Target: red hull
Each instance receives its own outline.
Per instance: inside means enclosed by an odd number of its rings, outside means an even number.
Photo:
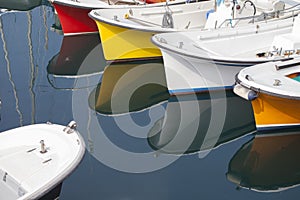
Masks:
[[[84,8],[74,7],[53,3],[54,6],[59,18],[62,28],[64,35],[73,35],[77,34],[94,33],[98,33],[98,30],[96,24],[88,15],[88,13],[92,10],[89,8]]]

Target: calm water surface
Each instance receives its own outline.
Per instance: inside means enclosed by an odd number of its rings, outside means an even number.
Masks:
[[[236,96],[231,92],[225,92],[169,97],[164,76],[163,64],[159,61],[153,61],[134,63],[105,63],[98,35],[63,37],[56,28],[56,20],[52,7],[42,5],[30,11],[2,13],[0,17],[1,38],[0,61],[0,98],[2,99],[0,129],[2,131],[30,124],[48,122],[65,124],[74,119],[78,124],[78,129],[86,142],[86,153],[83,160],[76,170],[64,181],[60,199],[118,199],[122,200],[137,199],[229,199],[300,199],[300,165],[299,158],[300,129],[287,132],[256,133],[250,104]]]

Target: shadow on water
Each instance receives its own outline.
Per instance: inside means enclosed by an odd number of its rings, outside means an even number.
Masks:
[[[143,139],[142,147],[136,149],[146,149],[161,154],[183,154],[197,152],[202,152],[204,157],[210,150],[222,144],[229,142],[247,134],[256,132],[251,104],[243,99],[238,97],[231,91],[226,91],[225,96],[221,95],[206,93],[194,95],[169,96],[166,86],[163,70],[163,65],[160,63],[149,63],[143,64],[139,64],[126,64],[110,65],[105,68],[101,84],[89,94],[89,108],[96,111],[97,121],[103,134],[110,139],[120,145],[125,149],[133,147],[139,144],[140,138],[147,139],[147,145]],[[220,121],[224,118],[215,118],[212,114],[212,103],[216,107],[226,105],[225,121]],[[224,124],[221,130],[215,128],[214,124]],[[211,99],[211,96],[218,97],[217,99]]]
[[[208,131],[210,124],[224,123],[217,119],[212,118],[212,107],[211,109],[212,101],[209,93],[198,94],[195,99],[190,95],[169,98],[164,117],[157,121],[149,134],[149,143],[153,148],[166,153],[188,153],[208,150],[244,135],[255,131],[255,126],[252,111],[251,104],[233,94],[232,91],[227,91],[225,97],[218,99],[217,104],[225,103],[227,107],[224,125],[220,133],[216,130]],[[197,116],[193,120],[192,116]],[[198,106],[198,110],[194,108]],[[196,134],[190,133],[192,132],[196,132]]]
[[[104,114],[119,114],[141,110],[157,103],[168,99],[169,95],[166,85],[163,64],[160,62],[152,62],[142,63],[144,62],[135,63],[137,62],[122,64],[111,64],[106,67],[103,74],[103,78],[101,83],[89,97],[90,106],[98,112]]]
[[[255,135],[253,139],[243,145],[235,154],[230,161],[227,174],[227,179],[236,184],[238,188],[243,188],[263,192],[278,192],[298,186],[300,183],[300,163],[299,159],[300,153],[300,131],[278,132],[261,132]]]
[[[181,199],[185,197],[208,196],[204,188],[224,184],[224,170],[227,165],[226,153],[222,151],[233,141],[255,131],[255,126],[250,103],[236,96],[231,92],[227,92],[225,100],[221,98],[217,101],[226,101],[228,114],[222,133],[215,133],[206,138],[207,123],[220,123],[214,119],[210,117],[210,96],[206,94],[198,95],[196,100],[187,96],[161,98],[159,102],[146,107],[146,104],[137,111],[125,112],[114,114],[107,114],[96,112],[96,116],[79,112],[76,121],[83,125],[86,120],[85,127],[79,127],[85,138],[89,154],[85,159],[86,164],[77,178],[85,184],[90,192],[98,191],[104,199],[126,198],[133,199]],[[191,122],[189,115],[194,116],[191,109],[191,105],[200,107],[200,116]],[[83,101],[77,101],[82,103],[75,106],[80,110],[85,110]],[[217,151],[218,156],[209,156],[207,151]],[[71,193],[65,192],[62,196],[68,198],[74,197]],[[101,85],[106,84],[104,74]],[[187,147],[186,139],[193,144]],[[207,169],[207,163],[212,164],[211,169]],[[222,150],[218,150],[214,148],[222,145]],[[67,185],[65,189],[69,191],[73,189]],[[207,150],[205,156],[201,155],[203,150]],[[93,95],[94,91],[88,97],[94,99]],[[155,94],[161,89],[151,91]],[[197,184],[206,185],[199,188]],[[167,163],[160,164],[165,159]],[[216,135],[221,135],[215,140]],[[134,84],[134,80],[128,82]],[[177,128],[181,124],[182,129]],[[221,171],[215,172],[216,168]],[[177,156],[182,153],[186,155]],[[133,174],[129,169],[134,170]],[[128,191],[130,188],[135,191]],[[214,197],[219,196],[213,193]],[[195,130],[195,126],[200,128]],[[192,134],[196,138],[191,138]],[[127,86],[122,84],[123,88]],[[147,171],[149,173],[141,173]]]
[[[80,35],[63,37],[63,39],[59,53],[54,56],[49,62],[47,67],[48,77],[49,82],[54,88],[61,89],[71,89],[89,87],[97,85],[101,81],[104,68],[106,64],[103,57],[102,47],[100,41],[99,35],[95,34],[91,34],[89,35]]]

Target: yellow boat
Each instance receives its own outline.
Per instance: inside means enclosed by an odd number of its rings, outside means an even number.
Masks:
[[[300,58],[291,58],[285,61],[271,62],[252,66],[244,69],[239,72],[236,78],[237,80],[237,84],[234,88],[235,93],[244,98],[252,101],[252,105],[254,113],[257,129],[262,130],[270,129],[287,128],[298,126],[300,126],[300,81]],[[300,49],[300,39],[298,44]]]
[[[151,43],[150,39],[154,34],[154,32],[145,32],[137,30],[124,28],[125,27],[120,27],[105,23],[104,22],[96,21],[100,35],[101,40],[105,59],[110,61],[111,60],[129,59],[136,58],[150,58],[161,57],[161,53],[159,49],[155,45]]]
[[[100,9],[92,10],[89,14],[90,17],[95,20],[100,34],[104,55],[106,60],[115,60],[151,58],[162,57],[160,50],[151,42],[151,38],[154,34],[164,32],[170,32],[179,30],[204,27],[206,20],[206,13],[214,7],[214,1],[203,1],[188,4],[168,5],[163,7],[149,8],[144,7],[134,8],[122,8]]]
[[[284,3],[268,5],[262,8],[246,1],[239,0],[233,2],[226,0],[222,3],[216,6],[214,0],[203,1],[183,4],[169,5],[167,2],[165,6],[157,7],[145,7],[141,6],[137,7],[121,8],[99,9],[92,10],[88,15],[96,22],[101,39],[104,55],[106,60],[142,59],[156,58],[162,56],[160,50],[151,42],[151,38],[154,34],[166,32],[173,32],[200,29],[200,30],[207,29],[214,30],[222,27],[226,27],[230,28],[249,24],[249,16],[253,21],[255,15],[257,20],[268,19],[276,16],[276,19],[281,18],[282,14],[277,13],[286,7]],[[176,43],[180,49],[181,45],[176,37]],[[272,11],[270,17],[266,11]],[[259,17],[263,12],[263,19]],[[242,17],[247,20],[241,20]]]

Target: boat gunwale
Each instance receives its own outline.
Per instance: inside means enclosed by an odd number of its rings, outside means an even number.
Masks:
[[[89,17],[96,21],[108,24],[109,25],[118,27],[128,29],[146,32],[152,32],[156,34],[158,33],[162,33],[173,32],[182,31],[197,30],[198,28],[192,29],[194,28],[188,29],[169,28],[165,28],[161,26],[163,25],[158,26],[159,24],[156,26],[145,26],[137,24],[126,23],[126,21],[118,21],[111,19],[108,18],[100,14],[102,9],[101,8],[99,9],[94,9],[90,12],[88,13]],[[134,7],[119,7],[114,9],[123,10],[124,10],[132,8],[135,9],[144,8],[153,9],[156,7],[162,7],[166,5],[161,5],[163,6],[147,7],[148,6],[142,7],[138,7],[140,6]],[[196,6],[193,4],[199,5],[210,4],[214,5],[212,4],[214,3],[208,0],[203,0],[205,1],[201,1],[193,3],[187,3],[192,7]],[[187,4],[183,4],[177,3],[179,4],[171,4],[172,7],[174,5],[182,7]],[[201,11],[201,9],[192,9],[193,12],[197,11]],[[185,12],[190,13],[190,10],[185,11],[183,8],[182,12]],[[208,8],[207,11],[209,10]]]
[[[283,94],[267,91],[266,89],[262,89],[257,87],[252,86],[242,81],[240,77],[239,79],[240,73],[237,73],[235,77],[236,84],[238,84],[245,88],[253,91],[258,93],[258,96],[260,92],[261,93],[276,97],[284,98],[287,99],[296,100],[300,100],[300,94],[297,96],[294,95],[294,96]],[[281,91],[284,91],[282,88]],[[260,83],[259,85],[261,85]]]
[[[148,7],[160,7],[166,5],[166,2],[162,2],[149,4],[150,3],[142,4],[143,3],[139,4],[109,4],[104,1],[101,0],[97,3],[88,3],[83,3],[83,5],[79,2],[68,0],[49,0],[52,4],[56,4],[60,5],[67,6],[75,8],[90,9],[92,10],[97,9],[103,9],[122,8],[129,8]],[[181,0],[175,0],[168,3],[171,5],[183,4],[187,1]],[[69,1],[73,3],[68,3]],[[100,5],[99,2],[102,2]],[[204,0],[207,1],[209,0]]]
[[[170,28],[167,28],[165,29],[169,29],[165,31],[161,30],[155,30],[156,27],[154,26],[150,26],[146,28],[140,28],[131,26],[131,23],[130,26],[123,25],[125,24],[123,23],[113,23],[114,20],[104,20],[101,18],[97,18],[101,16],[95,16],[95,15],[92,10],[88,15],[94,20],[99,22],[107,24],[111,26],[114,26],[120,28],[124,28],[129,30],[133,30],[147,32],[151,32],[155,34],[157,33],[161,33],[172,32],[177,31]],[[100,31],[99,29],[99,32],[101,35]],[[159,28],[163,29],[162,27]],[[142,27],[144,26],[139,26]]]
[[[234,65],[239,65],[248,66],[261,63],[269,62],[282,61],[286,60],[290,58],[281,56],[279,57],[273,57],[265,58],[264,60],[261,58],[236,58],[232,57],[220,56],[216,54],[214,55],[203,48],[203,53],[205,53],[210,57],[206,57],[203,55],[197,55],[194,53],[188,52],[188,50],[176,48],[173,46],[169,44],[162,44],[162,42],[158,41],[156,40],[158,40],[156,35],[154,35],[151,39],[152,43],[158,47],[162,50],[166,50],[178,55],[189,57],[191,58],[204,60],[214,62],[217,64],[229,65],[236,66]]]
[[[68,0],[73,3],[69,3],[66,1],[60,0],[62,1],[53,0],[49,0],[51,3],[55,5],[55,4],[60,5],[76,8],[83,9],[88,9],[103,8],[107,8],[111,5],[107,4],[106,6],[105,2],[100,6],[99,4],[99,6],[96,4],[86,5],[88,4],[84,5],[79,5],[79,2]]]

